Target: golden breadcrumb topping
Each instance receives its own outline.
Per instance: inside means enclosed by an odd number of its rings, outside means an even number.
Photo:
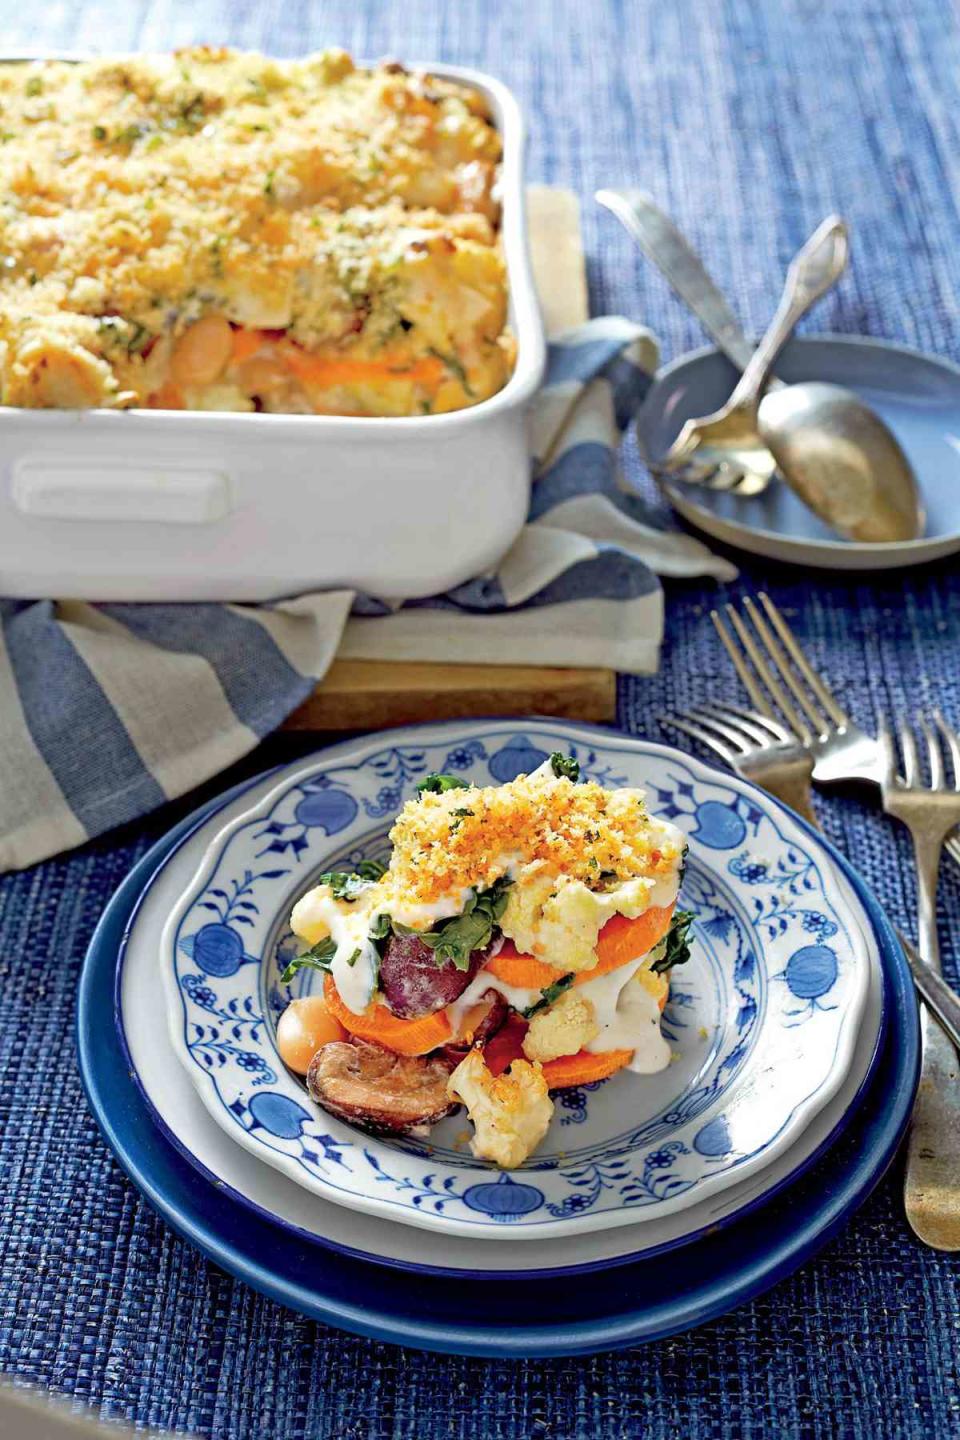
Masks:
[[[257,409],[360,414],[428,413],[473,404],[503,387],[514,358],[506,324],[505,270],[497,239],[496,181],[501,141],[476,91],[390,64],[362,71],[340,50],[286,62],[204,46],[167,55],[82,62],[31,62],[0,66],[0,277],[0,399],[4,404],[64,406],[152,404],[167,408]]]
[[[576,782],[539,771],[502,785],[427,793],[405,805],[389,834],[394,848],[387,879],[394,890],[423,904],[468,887],[487,888],[507,872],[522,872],[527,879],[549,880],[559,876],[596,889],[637,877],[655,880],[678,870],[684,839],[676,828],[648,816],[642,791],[628,788],[609,790],[594,782]]]

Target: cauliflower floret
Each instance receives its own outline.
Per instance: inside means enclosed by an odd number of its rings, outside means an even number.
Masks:
[[[330,935],[330,921],[329,908],[332,901],[332,892],[327,884],[315,887],[300,898],[293,908],[289,923],[294,934],[309,946],[316,944]]]
[[[554,1005],[532,1018],[523,1040],[523,1052],[531,1060],[544,1062],[564,1056],[575,1054],[600,1034],[594,1007],[590,1000],[572,989],[561,996]]]
[[[547,1131],[554,1109],[541,1068],[517,1059],[504,1074],[494,1078],[478,1049],[472,1049],[451,1075],[448,1084],[448,1094],[465,1105],[476,1130],[470,1147],[477,1158],[490,1159],[505,1169],[516,1168],[537,1146]]]
[[[529,880],[523,874],[512,888],[501,923],[502,929],[520,951],[554,965],[565,973],[591,970],[597,963],[595,948],[600,930],[615,913],[634,918],[647,909],[654,880],[643,877],[629,879],[604,892],[592,892],[582,881],[536,877]]]

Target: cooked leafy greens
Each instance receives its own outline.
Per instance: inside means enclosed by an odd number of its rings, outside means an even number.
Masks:
[[[528,1020],[553,1004],[574,982],[576,975],[572,972],[561,977],[556,981],[542,990],[539,1000],[521,1013]]]
[[[560,752],[553,752],[549,758],[554,775],[558,778],[566,778],[574,782],[580,781],[580,769],[579,762],[575,759],[564,755]]]
[[[441,793],[454,789],[464,789],[471,788],[468,782],[455,775],[439,773],[431,773],[415,787],[419,797],[426,793]]]
[[[674,914],[670,928],[665,938],[664,954],[651,965],[652,973],[662,974],[666,973],[678,965],[685,964],[690,958],[689,930],[695,917],[694,911],[678,910]]]
[[[329,886],[335,900],[352,902],[357,899],[368,885],[380,879],[387,868],[377,861],[366,860],[359,863],[353,871],[333,871],[324,873],[319,877],[318,884]]]
[[[438,965],[451,961],[458,970],[465,971],[469,968],[470,955],[475,951],[484,949],[490,942],[507,904],[507,893],[512,882],[506,877],[502,877],[487,889],[470,893],[461,915],[439,922],[432,931],[422,932],[413,930],[394,921],[393,928],[400,935],[416,935],[417,939],[432,950]]]
[[[312,968],[328,972],[337,949],[337,945],[331,937],[325,937],[307,950],[292,959],[282,973],[280,979],[282,984],[289,984],[297,972],[303,968]]]

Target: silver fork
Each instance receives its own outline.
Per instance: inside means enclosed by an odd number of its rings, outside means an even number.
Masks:
[[[914,1117],[915,1144],[912,1139],[904,1206],[913,1230],[930,1245],[947,1250],[960,1249],[960,1088],[957,1084],[956,1056],[941,1030],[927,1019],[924,1030],[934,1037],[924,1050],[924,1067]],[[769,631],[761,625],[757,630],[767,652],[765,657],[734,607],[728,607],[728,616],[743,646],[742,652],[715,611],[711,618],[746,690],[759,708],[755,711],[714,705],[691,712],[693,723],[674,717],[665,722],[703,742],[737,771],[786,800],[776,786],[777,772],[769,767],[766,755],[754,754],[745,720],[753,727],[776,727],[780,744],[795,744],[815,774],[814,757],[807,752],[815,740],[768,664],[769,658],[782,678],[780,651],[769,646]],[[932,967],[925,964],[909,941],[898,930],[917,988],[956,1046],[960,1047],[960,1000]],[[759,685],[761,680],[794,728],[792,735],[773,714],[769,700]],[[888,747],[884,742],[874,782],[882,784],[890,775]],[[739,735],[735,748],[718,723]],[[802,784],[802,769],[797,765],[790,778]],[[712,720],[712,729],[702,728],[703,719]],[[809,772],[805,800],[809,815]],[[803,663],[819,685],[819,681],[803,657]]]
[[[882,785],[884,811],[900,820],[911,833],[918,883],[918,934],[921,959],[938,972],[940,964],[936,914],[936,900],[941,854],[946,837],[960,819],[960,737],[936,711],[933,724],[923,718],[918,722],[927,757],[930,785],[925,784],[915,733],[906,723],[897,728],[904,776],[897,774],[897,746],[885,726],[879,736],[885,763]],[[920,1089],[908,1145],[904,1202],[912,1229],[927,1243],[944,1250],[960,1250],[960,1192],[957,1165],[960,1158],[958,1086],[960,1079],[957,1053],[926,1007],[921,1007],[922,1063]],[[949,757],[949,779],[944,751]]]
[[[750,597],[744,597],[743,606],[781,683],[770,691],[792,728],[813,758],[813,781],[818,784],[859,781],[881,788],[886,774],[887,758],[883,744],[855,723],[810,664],[778,608],[765,593],[758,595],[763,614]],[[769,688],[769,666],[734,606],[727,606],[725,611],[743,646]],[[768,704],[749,671],[727,646],[740,678],[756,708],[767,711]],[[953,834],[945,846],[952,859],[960,865],[960,839]],[[711,617],[723,641],[720,616],[713,611]],[[786,700],[785,689],[789,691],[794,703]]]
[[[819,830],[821,826],[811,806],[810,779],[813,762],[804,745],[771,714],[767,702],[761,698],[765,711],[754,711],[731,705],[711,705],[692,709],[686,717],[660,716],[660,724],[691,736],[721,758],[734,771],[792,807]],[[933,968],[925,964],[911,942],[898,930],[898,937],[904,949],[918,990],[956,1046],[960,1049],[960,998]],[[721,637],[739,672],[744,662],[727,631],[721,627]]]

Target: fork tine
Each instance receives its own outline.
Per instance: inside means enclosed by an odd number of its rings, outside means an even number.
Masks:
[[[770,658],[780,677],[788,687],[803,712],[813,725],[815,734],[824,734],[831,726],[830,717],[813,702],[809,693],[799,681],[780,643],[750,596],[744,598],[744,607],[763,643]]]
[[[757,711],[772,718],[773,713],[769,703],[757,684],[751,671],[744,661],[742,653],[734,642],[718,612],[713,610],[710,617],[742,683],[750,696]]]
[[[767,664],[760,650],[737,611],[732,605],[727,605],[727,614],[748,656],[769,691],[794,734],[802,744],[809,745],[813,739],[805,723],[792,704]]]
[[[877,740],[884,766],[885,772],[881,782],[884,789],[893,786],[897,773],[897,766],[898,762],[895,745],[892,734],[885,722],[881,720],[878,725],[877,734]]]
[[[733,766],[740,757],[732,748],[724,743],[716,736],[710,734],[699,726],[679,717],[669,716],[661,716],[658,721],[662,726],[682,731],[716,753],[728,766]]]
[[[763,715],[758,712],[752,711],[731,703],[725,703],[721,706],[714,703],[709,707],[722,713],[735,715],[746,721],[752,722],[756,729],[764,728],[770,734],[764,738],[772,737],[784,743],[796,743],[796,736],[784,725],[771,715]]]
[[[960,737],[957,733],[946,721],[941,711],[938,707],[933,712],[933,719],[949,751],[953,770],[954,784],[954,789],[960,792]]]
[[[849,718],[832,693],[823,683],[811,666],[778,608],[765,592],[760,592],[759,599],[782,644],[799,672],[815,694],[823,709],[836,726],[843,728],[849,725]],[[794,690],[800,703],[804,703],[798,691]],[[804,705],[809,716],[811,711]]]
[[[723,721],[736,728],[756,745],[767,747],[772,743],[774,736],[771,730],[765,725],[757,722],[763,717],[752,718],[751,712],[715,704],[699,708],[699,715],[704,719],[712,717],[719,721]]]
[[[907,721],[901,720],[897,728],[898,732],[898,738],[903,760],[903,773],[905,782],[908,787],[914,787],[922,784],[919,756],[915,736]]]
[[[737,726],[717,717],[706,709],[694,709],[689,712],[692,719],[705,728],[714,730],[724,737],[737,748],[741,755],[745,755],[757,747],[752,741],[745,738],[744,733]]]
[[[930,786],[932,791],[941,791],[946,789],[943,758],[939,737],[924,714],[919,717],[919,726],[925,742],[927,750],[930,775]]]

